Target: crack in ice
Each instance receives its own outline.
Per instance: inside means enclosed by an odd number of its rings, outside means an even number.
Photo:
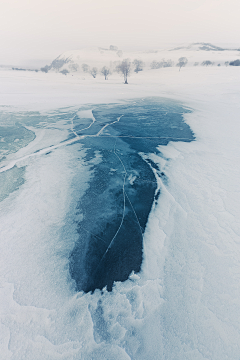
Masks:
[[[90,231],[85,228],[81,225],[80,228],[87,232],[93,236],[97,238],[106,244],[106,241],[97,235],[94,234]]]
[[[123,115],[122,115],[118,118],[117,119],[117,120],[111,123],[107,124],[101,128],[101,130],[95,135],[93,135],[98,137],[101,133],[102,133],[105,128],[115,123],[120,121],[121,117],[125,116]]]
[[[27,159],[33,157],[45,154],[47,152],[60,147],[71,144],[77,141],[82,138],[73,131],[76,137],[72,139],[70,139],[55,145],[51,145],[43,149],[39,150],[36,152],[29,154],[15,160],[9,162],[9,164],[1,167],[0,169],[0,173],[8,170],[12,168],[19,162]],[[71,121],[75,118],[76,114],[75,114]]]
[[[126,202],[125,189],[125,185],[127,173],[125,168],[122,162],[122,161],[116,152],[115,145],[116,147],[116,143],[115,142],[114,148],[114,152],[115,154],[118,158],[122,164],[124,169],[124,173],[123,190],[123,210],[121,222],[118,229],[115,234],[107,248],[100,261],[96,269],[96,273],[101,263],[111,247],[122,226],[124,220],[125,214]],[[119,119],[118,122],[120,119],[119,117]]]

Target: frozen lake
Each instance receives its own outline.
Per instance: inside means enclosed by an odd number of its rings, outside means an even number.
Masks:
[[[72,162],[73,182],[61,185],[74,188],[74,205],[71,215],[66,211],[68,222],[74,219],[74,235],[70,235],[64,240],[75,244],[69,255],[71,276],[75,281],[77,290],[86,292],[104,288],[111,290],[114,282],[127,280],[132,271],[137,273],[141,270],[143,237],[148,217],[154,202],[158,201],[160,191],[157,184],[157,177],[165,179],[165,175],[151,157],[154,153],[161,154],[156,148],[160,145],[166,145],[171,141],[193,141],[193,133],[181,116],[188,111],[177,102],[154,98],[138,99],[119,104],[86,106],[79,109],[63,109],[50,114],[26,113],[8,113],[8,126],[1,126],[1,140],[2,166],[0,170],[1,201],[15,191],[21,191],[21,186],[25,181],[25,173],[29,161],[35,158],[39,161],[41,157],[49,157],[48,163],[59,157],[60,164],[62,153],[58,152],[67,146],[73,157]],[[85,168],[84,181],[73,168],[77,169],[84,164]],[[41,137],[46,130],[52,132],[44,139],[50,143],[46,146],[42,144]],[[64,131],[67,136],[58,143],[55,138],[58,133]],[[32,150],[22,156],[18,155],[26,145]],[[9,164],[5,157],[12,153],[17,156],[12,155]],[[66,227],[58,229],[66,237]],[[26,217],[24,226],[28,227],[28,221]],[[31,149],[34,139],[37,144]],[[60,171],[69,171],[68,166]],[[80,149],[82,156],[78,157]],[[77,214],[80,219],[75,220]],[[48,212],[52,211],[50,206]]]
[[[73,120],[74,130],[78,135],[84,135],[84,139],[80,140],[86,150],[84,159],[87,163],[98,162],[91,165],[92,175],[86,192],[79,202],[79,207],[83,214],[83,219],[78,225],[79,238],[76,243],[71,256],[70,270],[79,290],[89,291],[97,288],[102,289],[105,285],[110,291],[114,281],[125,281],[132,272],[140,272],[142,260],[142,239],[147,221],[154,199],[156,202],[159,195],[156,178],[165,176],[149,156],[157,151],[157,145],[166,145],[170,141],[193,141],[193,135],[188,125],[183,122],[182,114],[187,111],[180,104],[170,101],[151,98],[134,101],[130,101],[123,105],[101,105],[93,107],[91,120],[86,118],[86,111],[80,111]]]
[[[127,87],[111,84],[106,98],[106,83],[100,84],[93,90],[92,84],[79,84],[71,79],[56,78],[61,84],[57,93],[54,81],[49,95],[49,84],[44,77],[39,84],[33,76],[26,77],[28,94],[34,92],[32,98],[22,91],[22,78],[13,82],[10,97],[2,85],[6,106],[1,106],[0,223],[0,331],[1,353],[4,360],[51,360],[55,359],[74,360],[130,360],[160,359],[173,360],[239,360],[239,353],[239,188],[239,100],[232,92],[239,93],[239,80],[234,86],[229,76],[229,69],[221,69],[223,80],[219,76],[218,69],[211,69],[212,78],[202,69],[186,69],[182,73],[173,68],[170,74],[149,72],[154,86],[146,80],[146,86],[136,77],[140,84]],[[164,81],[169,88],[169,95],[180,101],[148,97],[149,92],[157,94]],[[116,102],[116,99],[130,99],[134,89],[139,99]],[[38,91],[32,91],[32,86],[38,86]],[[112,104],[102,104],[107,99]],[[20,89],[17,97],[14,91]]]

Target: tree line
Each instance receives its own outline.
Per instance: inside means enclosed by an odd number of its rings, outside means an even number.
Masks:
[[[124,80],[124,84],[128,84],[128,77],[133,70],[136,73],[142,71],[145,65],[143,61],[139,59],[135,59],[131,62],[129,59],[125,59],[119,62],[113,71],[115,71],[123,76]],[[90,73],[95,79],[99,72],[104,77],[106,81],[111,74],[111,70],[108,66],[103,66],[99,71],[97,67],[91,67],[87,64],[82,64],[82,69],[84,73]],[[150,69],[158,69],[162,68],[173,67],[174,63],[171,59],[167,60],[163,59],[160,62],[154,61],[150,64]],[[185,57],[180,57],[177,62],[176,66],[179,67],[179,71],[188,64],[188,59]],[[196,66],[200,65],[205,66],[211,66],[215,63],[209,60],[206,60],[201,63],[196,62],[192,65]],[[231,62],[227,61],[224,63],[227,67],[229,65],[236,66],[240,66],[240,60],[236,60]],[[46,66],[40,70],[43,72],[47,72],[50,70],[50,66]],[[65,69],[58,71],[66,76],[69,72],[69,70]],[[76,67],[70,69],[77,71],[79,67],[76,63]],[[222,66],[219,63],[218,66]]]
[[[124,78],[124,83],[128,85],[128,77],[130,73],[132,70],[136,73],[137,73],[144,70],[143,69],[145,65],[143,61],[139,59],[134,59],[132,63],[129,59],[125,59],[117,65],[114,71],[115,71],[121,74]],[[164,58],[159,64],[155,61],[151,63],[151,69],[157,69],[163,67],[169,67],[173,66],[174,63],[170,60],[165,61]],[[82,64],[82,68],[83,72],[88,73],[90,73],[95,79],[98,73],[98,69],[95,67],[91,68],[86,64]],[[109,68],[105,66],[101,69],[100,73],[105,77],[106,81],[111,73],[110,68]],[[188,61],[186,57],[181,57],[178,61],[177,65],[175,65],[179,67],[179,70],[186,65]]]
[[[114,70],[115,71],[123,75],[124,79],[124,83],[127,84],[127,79],[129,74],[132,69],[133,66],[134,68],[134,72],[138,73],[139,72],[143,70],[144,64],[142,60],[136,59],[132,62],[128,59],[124,60],[118,64]],[[87,64],[82,64],[82,69],[84,73],[88,73],[92,75],[94,79],[96,77],[98,73],[98,69],[96,67],[90,68],[91,67]],[[100,70],[100,75],[101,73],[104,77],[106,81],[107,80],[109,75],[111,75],[111,71],[109,67],[105,66]]]

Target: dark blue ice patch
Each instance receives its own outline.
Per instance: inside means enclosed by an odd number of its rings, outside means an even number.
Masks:
[[[183,108],[179,103],[168,100],[155,98],[149,98],[140,100],[129,101],[121,105],[99,105],[93,107],[93,114],[96,120],[88,132],[84,131],[85,138],[80,140],[86,150],[85,161],[91,163],[97,154],[101,156],[101,162],[92,166],[93,173],[88,190],[78,203],[84,218],[78,223],[78,231],[79,237],[70,256],[70,272],[72,277],[76,282],[77,290],[82,290],[86,292],[106,287],[111,292],[114,281],[123,281],[127,280],[132,271],[139,272],[141,268],[143,236],[152,204],[159,198],[159,190],[156,195],[157,184],[153,169],[161,174],[159,167],[146,156],[146,161],[142,154],[158,153],[157,145],[167,145],[169,141],[191,141],[195,139],[190,128],[183,120],[183,114],[191,111]],[[108,125],[98,137],[94,136],[106,125]],[[79,135],[82,135],[79,124],[75,123]]]

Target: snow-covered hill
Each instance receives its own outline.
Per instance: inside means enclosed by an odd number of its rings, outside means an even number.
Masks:
[[[218,46],[212,45],[214,44],[199,42],[201,43],[192,43],[187,45],[183,45],[175,48],[171,50],[189,50],[200,51],[198,50],[207,51],[223,51],[236,50],[240,50],[240,49],[235,49],[223,48]]]
[[[93,47],[70,51],[65,52],[52,61],[51,66],[50,64],[49,69],[57,72],[67,70],[70,72],[83,72],[82,64],[88,65],[90,69],[92,67],[96,67],[101,68],[99,67],[107,66],[113,69],[119,62],[123,56],[123,52],[114,46],[110,46],[109,50],[104,48],[98,47]]]
[[[109,49],[98,47],[86,48],[78,50],[70,51],[65,52],[53,60],[51,64],[45,67],[46,71],[63,72],[64,73],[84,72],[84,64],[85,66],[85,73],[93,67],[97,67],[98,71],[104,66],[109,67],[111,71],[114,71],[115,67],[121,60],[126,59],[132,61],[135,59],[139,59],[143,61],[145,65],[145,69],[151,69],[153,61],[154,62],[158,63],[164,60],[166,62],[170,60],[171,66],[175,66],[177,64],[179,57],[186,57],[188,60],[188,66],[199,65],[208,60],[214,63],[214,65],[223,65],[228,61],[232,61],[240,58],[240,49],[224,49],[208,43],[193,43],[175,48],[154,50],[150,51],[124,52],[115,46],[110,46]]]

